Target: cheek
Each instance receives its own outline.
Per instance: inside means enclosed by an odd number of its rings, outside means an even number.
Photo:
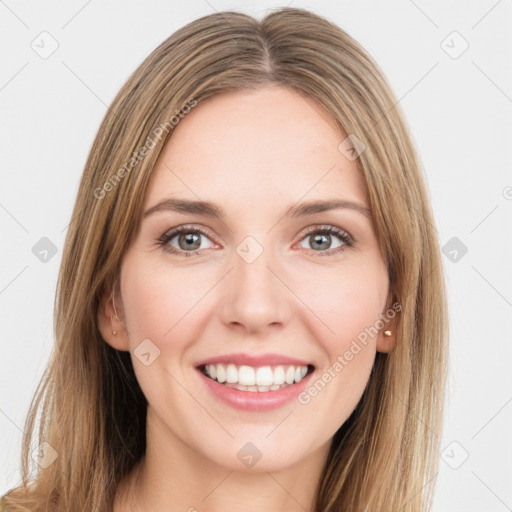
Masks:
[[[359,401],[369,380],[376,353],[376,334],[375,325],[384,306],[387,293],[387,276],[378,266],[362,268],[346,267],[337,272],[331,272],[320,281],[318,273],[303,281],[302,296],[308,297],[308,304],[314,312],[314,317],[307,324],[312,337],[320,349],[321,359],[317,374],[308,387],[298,398],[299,403],[305,406],[304,411],[315,411],[313,415],[309,412],[308,419],[312,428],[325,429],[333,433],[347,420]],[[324,282],[324,286],[318,286],[318,282]]]
[[[189,398],[183,394],[182,387],[173,385],[174,381],[185,382],[181,367],[184,355],[195,334],[192,330],[197,328],[198,303],[205,292],[190,280],[190,273],[176,271],[172,272],[159,265],[134,257],[127,258],[122,268],[121,275],[123,306],[129,337],[129,344],[134,369],[139,383],[150,404],[178,403]],[[150,353],[145,362],[143,357],[144,353]]]
[[[307,278],[301,280],[299,296],[307,298],[306,303],[314,315],[316,321],[310,322],[310,328],[315,330],[315,339],[321,340],[330,357],[347,349],[350,345],[352,340],[365,337],[363,333],[370,331],[375,334],[370,328],[374,326],[383,310],[387,293],[387,277],[378,266],[355,267],[348,265],[336,271],[332,269],[325,269],[314,274],[309,273]],[[374,341],[374,337],[368,334],[368,344]]]
[[[135,260],[126,262],[122,272],[123,294],[123,303],[128,329],[130,333],[130,344],[136,342],[137,337],[154,338],[157,343],[164,344],[175,335],[175,332],[186,325],[190,314],[205,292],[198,284],[196,278],[188,272],[172,271],[160,265],[144,264],[143,260],[137,263]]]

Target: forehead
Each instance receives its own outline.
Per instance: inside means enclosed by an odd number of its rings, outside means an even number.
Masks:
[[[249,197],[260,207],[275,202],[294,202],[302,198],[310,200],[329,196],[366,202],[366,193],[363,181],[355,162],[348,160],[337,148],[346,136],[316,101],[284,87],[267,87],[254,91],[239,91],[220,94],[201,102],[188,113],[174,129],[161,153],[155,166],[148,191],[146,205],[171,194],[175,197],[209,200],[235,205],[239,197],[247,207]]]

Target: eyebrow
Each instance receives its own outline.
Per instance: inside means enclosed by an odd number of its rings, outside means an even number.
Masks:
[[[172,198],[168,197],[160,201],[145,212],[142,218],[146,218],[154,213],[171,211],[184,214],[194,214],[212,218],[223,219],[225,214],[221,207],[211,202]],[[370,209],[361,204],[352,201],[337,199],[331,199],[329,200],[320,200],[304,202],[292,206],[285,212],[285,217],[303,217],[335,209],[353,209],[371,220],[371,214]]]

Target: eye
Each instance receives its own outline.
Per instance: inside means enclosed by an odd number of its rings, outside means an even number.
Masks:
[[[179,226],[164,234],[159,238],[158,243],[166,252],[182,256],[188,257],[196,255],[205,249],[212,248],[214,245],[207,232],[198,227],[183,226]],[[328,225],[314,226],[308,230],[306,235],[300,240],[309,242],[311,248],[302,247],[308,250],[315,252],[322,256],[326,256],[343,251],[345,247],[352,247],[355,241],[350,235],[336,226]],[[203,237],[211,243],[206,247],[201,247]],[[333,237],[339,240],[338,245],[333,245],[332,240]]]
[[[329,255],[343,251],[345,247],[351,247],[355,244],[353,238],[346,232],[332,225],[324,225],[326,226],[315,227],[311,228],[301,240],[310,244],[311,250],[319,253],[319,255]],[[332,245],[332,237],[336,237],[341,242],[337,245]]]
[[[208,247],[201,247],[202,238],[206,238],[210,240],[207,233],[203,230],[197,227],[180,226],[164,234],[160,238],[158,242],[167,252],[187,257],[198,254],[200,250],[213,247],[213,244]]]

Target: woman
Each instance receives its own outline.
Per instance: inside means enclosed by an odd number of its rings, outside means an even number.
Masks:
[[[242,506],[244,510],[371,511],[428,511],[437,467],[446,368],[447,314],[439,245],[421,167],[396,100],[377,65],[350,35],[321,17],[302,9],[282,8],[259,21],[242,13],[224,12],[200,18],[177,31],[152,52],[122,87],[102,122],[85,167],[65,245],[55,304],[55,349],[28,416],[22,458],[23,484],[4,497],[4,509],[38,511],[227,510]],[[36,478],[31,482],[29,462],[33,437],[38,445]],[[35,433],[37,411],[41,411],[41,429]]]

